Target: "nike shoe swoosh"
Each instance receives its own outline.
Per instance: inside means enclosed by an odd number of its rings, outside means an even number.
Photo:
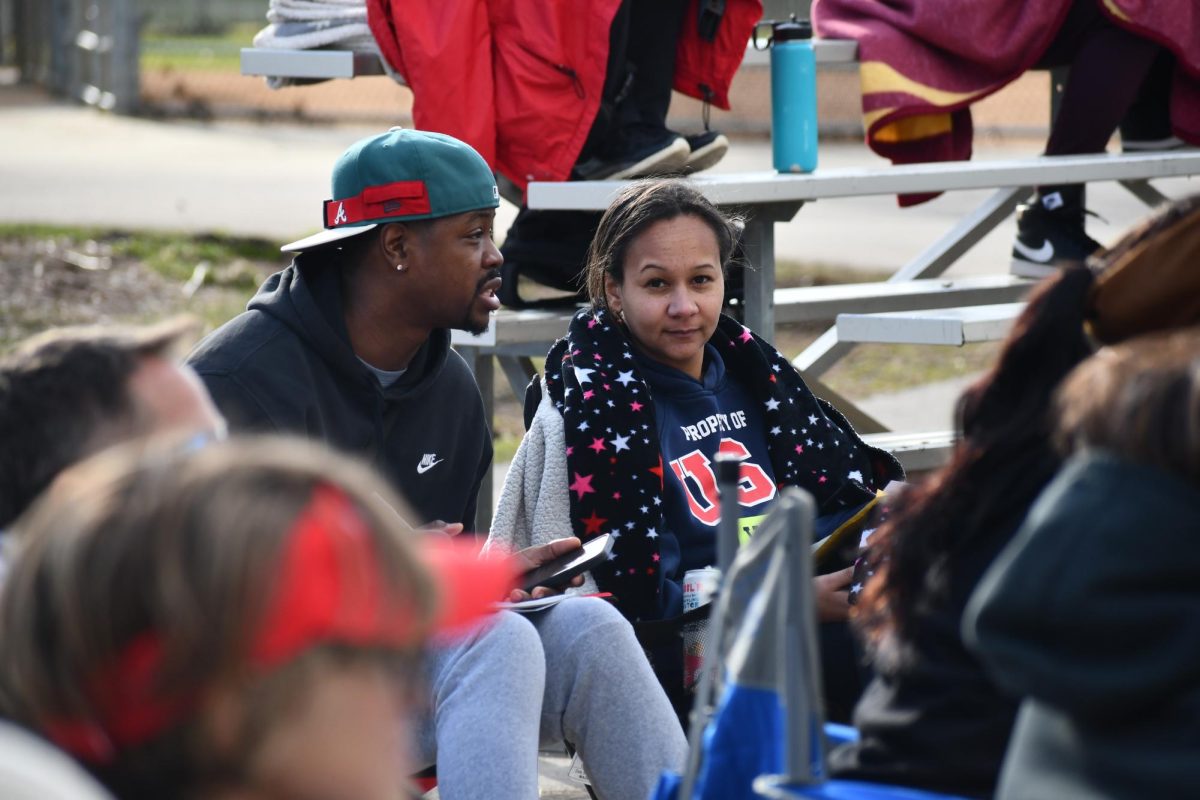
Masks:
[[[1029,247],[1018,240],[1014,240],[1013,247],[1019,254],[1032,261],[1040,263],[1047,263],[1054,257],[1054,249],[1052,244],[1048,240],[1044,240],[1042,246],[1036,249]]]
[[[417,465],[416,469],[418,474],[423,474],[438,464],[445,460],[444,459],[440,459],[431,463],[427,464],[422,463]]]

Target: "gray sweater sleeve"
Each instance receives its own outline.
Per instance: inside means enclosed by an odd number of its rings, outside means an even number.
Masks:
[[[541,401],[531,425],[516,453],[508,471],[484,550],[496,548],[511,552],[574,535],[571,519],[563,418],[555,408],[548,392],[543,389]],[[571,589],[567,593],[594,593],[598,589],[589,572],[582,587]]]

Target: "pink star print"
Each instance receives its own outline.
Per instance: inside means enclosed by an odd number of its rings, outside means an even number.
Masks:
[[[579,500],[588,493],[592,493],[595,491],[591,485],[593,475],[582,476],[578,472],[574,473],[575,478],[574,482],[569,486],[570,490],[578,493]]]
[[[584,392],[583,397],[586,400],[591,399],[594,395],[594,390],[588,390]]]
[[[641,410],[643,406],[638,401],[634,401],[630,404],[632,411],[636,412]]]
[[[594,438],[592,444],[588,447],[598,453],[606,448],[605,447],[604,440],[601,438]]]
[[[803,454],[802,453],[804,452],[803,448],[804,447],[800,445],[796,445],[795,448],[795,452]]]
[[[749,342],[752,337],[750,330],[746,327],[743,326],[742,333],[740,337],[739,337],[743,343]]]

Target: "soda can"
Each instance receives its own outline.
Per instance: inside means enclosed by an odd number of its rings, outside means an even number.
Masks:
[[[684,658],[684,689],[694,691],[703,663],[710,620],[702,619],[683,624],[682,631]],[[686,571],[684,576],[683,589],[683,609],[685,613],[706,605],[710,604],[719,584],[721,574],[719,569],[711,567]]]
[[[683,586],[683,600],[682,609],[684,613],[710,603],[718,587],[721,574],[719,569],[712,567],[688,570],[684,575]]]

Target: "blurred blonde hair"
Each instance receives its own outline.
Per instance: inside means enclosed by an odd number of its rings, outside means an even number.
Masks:
[[[270,701],[247,703],[240,739],[256,739],[314,675],[313,650],[326,652],[318,661],[370,658],[389,662],[411,651],[323,644],[266,676],[252,676],[247,654],[256,628],[264,614],[286,538],[318,486],[333,486],[349,499],[370,535],[382,584],[411,609],[418,635],[429,626],[436,601],[432,582],[416,558],[400,500],[368,469],[314,443],[264,437],[211,444],[197,451],[159,443],[127,445],[107,451],[69,470],[18,524],[18,551],[0,602],[0,712],[36,731],[49,718],[97,720],[92,681],[137,637],[152,630],[163,644],[158,693],[170,697],[202,697],[216,685],[243,684]],[[253,753],[252,741],[243,741],[234,759],[211,752],[211,744],[192,718],[140,746],[116,754],[109,764],[89,766],[119,795],[171,796],[223,773],[235,780]]]
[[[1200,488],[1200,326],[1164,334],[1146,335],[1098,352],[1074,370],[1060,388],[1057,399],[1059,417],[1056,436],[1061,449],[1069,453],[1088,447],[1107,450],[1125,459],[1171,472]]]

